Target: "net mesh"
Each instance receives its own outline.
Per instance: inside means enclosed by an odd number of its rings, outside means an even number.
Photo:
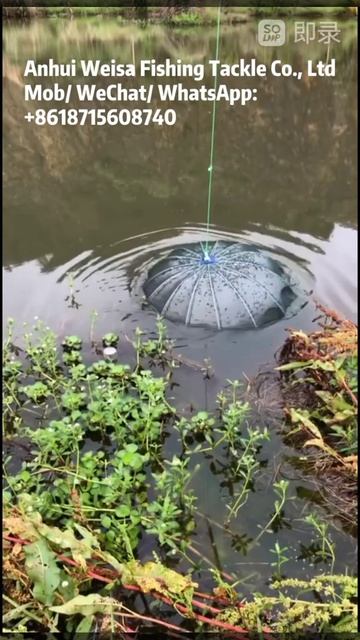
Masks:
[[[283,318],[297,296],[289,275],[282,264],[262,251],[258,247],[234,242],[218,241],[205,247],[200,243],[190,244],[177,248],[151,268],[144,285],[144,293],[151,304],[165,317],[176,322],[182,322],[188,325],[211,327],[219,329],[232,328],[259,328]]]

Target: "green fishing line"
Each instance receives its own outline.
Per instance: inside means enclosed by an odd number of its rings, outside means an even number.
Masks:
[[[209,231],[211,216],[212,194],[213,175],[214,163],[215,132],[216,120],[216,98],[218,77],[216,71],[214,79],[214,93],[215,95],[213,103],[212,114],[211,137],[210,146],[210,157],[208,169],[209,178],[208,187],[207,219],[207,231],[206,229],[207,238],[204,251],[205,257],[208,257],[208,245]],[[218,6],[217,19],[216,50],[214,59],[219,60],[220,30],[221,4],[221,1]]]

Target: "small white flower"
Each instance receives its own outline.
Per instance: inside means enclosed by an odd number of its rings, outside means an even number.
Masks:
[[[68,580],[67,582],[66,580],[62,582],[62,587],[64,588],[68,586],[69,585]]]

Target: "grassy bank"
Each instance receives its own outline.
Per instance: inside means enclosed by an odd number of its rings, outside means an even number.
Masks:
[[[333,311],[320,307],[321,330],[307,334],[300,331],[292,331],[280,352],[279,359],[281,364],[279,368],[283,377],[283,392],[285,397],[289,422],[294,427],[287,436],[302,441],[302,446],[310,446],[318,448],[326,455],[328,466],[342,466],[345,470],[356,472],[358,435],[357,428],[358,387],[357,366],[357,325],[342,318]]]
[[[87,17],[91,18],[112,17],[116,16],[125,20],[146,21],[158,23],[168,23],[175,26],[198,26],[215,25],[217,17],[217,8],[209,7],[198,8],[166,7],[147,7],[135,8],[90,6],[76,7],[69,6],[59,7],[35,7],[19,6],[15,8],[9,7],[3,7],[3,17],[10,19],[29,19],[45,17],[58,18]],[[230,7],[222,9],[222,24],[235,24],[245,22],[258,17],[307,17],[312,18],[324,16],[329,17],[347,17],[356,16],[357,7],[243,7],[239,8]]]
[[[280,370],[282,378],[282,390],[285,401],[287,422],[285,433],[286,440],[306,453],[306,464],[303,466],[322,479],[323,493],[333,510],[337,510],[351,523],[357,521],[357,489],[358,405],[357,346],[358,341],[357,326],[352,322],[346,320],[333,311],[319,306],[320,330],[307,334],[301,331],[292,331],[279,354]]]

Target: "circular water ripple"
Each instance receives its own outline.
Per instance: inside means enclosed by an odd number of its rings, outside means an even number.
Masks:
[[[203,242],[207,240],[213,242],[217,241],[234,242],[256,245],[283,263],[299,282],[303,285],[305,290],[311,289],[313,281],[313,276],[309,268],[309,260],[294,252],[298,246],[298,242],[292,246],[291,237],[285,242],[281,237],[277,238],[269,235],[249,231],[239,234],[223,231],[213,228],[207,233],[205,227],[200,225],[177,228],[162,229],[151,233],[137,235],[114,243],[106,247],[100,246],[91,251],[82,254],[62,267],[57,282],[62,282],[70,275],[84,288],[89,288],[96,282],[100,290],[129,289],[135,296],[139,295],[142,286],[150,269],[160,260],[164,258],[174,249],[182,245]],[[311,251],[320,250],[316,247],[303,243],[303,247]]]

